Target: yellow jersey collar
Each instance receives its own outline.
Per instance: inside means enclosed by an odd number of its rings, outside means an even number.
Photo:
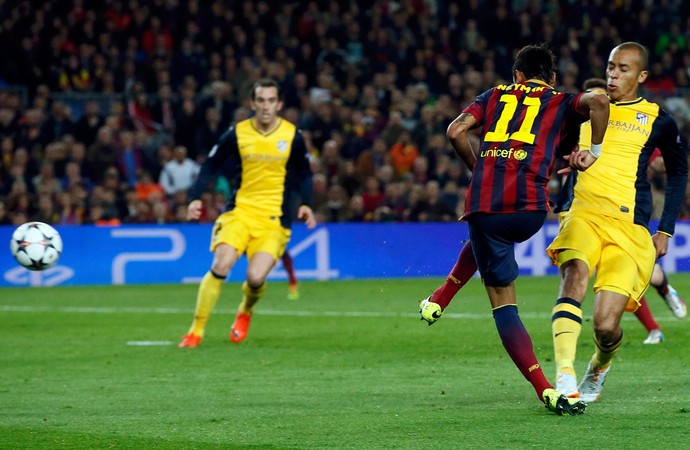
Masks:
[[[525,81],[522,84],[534,83],[537,84],[553,89],[553,87],[544,81],[543,80],[535,79],[529,79]]]

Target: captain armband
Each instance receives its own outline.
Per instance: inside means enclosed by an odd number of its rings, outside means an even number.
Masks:
[[[592,143],[590,148],[589,150],[590,154],[596,158],[597,158],[601,156],[603,143],[597,144]]]

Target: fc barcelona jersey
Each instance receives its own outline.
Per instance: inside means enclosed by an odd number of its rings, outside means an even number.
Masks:
[[[576,109],[582,94],[563,93],[538,80],[529,80],[524,83],[497,86],[481,94],[463,112],[471,114],[481,128],[480,146],[469,187],[466,193],[465,216],[476,213],[494,213],[528,211],[549,211],[549,205],[547,184],[556,158],[561,155],[556,151],[569,133],[578,133],[580,124],[588,119]]]
[[[309,203],[311,195],[311,174],[306,146],[302,135],[293,124],[286,120],[280,119],[278,126],[268,133],[263,133],[255,127],[252,118],[238,123],[226,131],[210,152],[207,160],[202,167],[197,187],[205,187],[212,175],[222,171],[234,187],[234,196],[229,200],[228,208],[258,218],[280,218],[284,226],[289,227],[293,214],[291,210],[291,195],[298,192],[301,196],[302,203]]]

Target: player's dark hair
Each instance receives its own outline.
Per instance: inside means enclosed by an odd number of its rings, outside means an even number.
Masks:
[[[607,83],[605,79],[599,78],[588,78],[583,84],[583,90],[587,91],[593,89],[599,88],[602,89],[606,89],[607,87]]]
[[[269,78],[263,78],[256,81],[252,88],[252,92],[251,96],[254,101],[256,97],[256,92],[258,88],[276,87],[278,95],[278,99],[281,100],[282,98],[282,93],[281,88],[277,81]]]
[[[527,79],[538,79],[547,82],[551,82],[553,76],[556,72],[555,54],[548,48],[547,44],[543,44],[529,45],[522,48],[516,56],[513,67],[513,71],[517,70],[523,73]]]
[[[649,53],[646,47],[636,42],[629,41],[618,45],[615,49],[618,50],[634,50],[638,52],[640,65],[640,70],[643,71],[647,70],[649,55]]]

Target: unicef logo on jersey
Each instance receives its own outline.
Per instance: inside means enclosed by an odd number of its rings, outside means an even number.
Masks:
[[[495,158],[499,158],[510,159],[511,157],[519,161],[525,160],[528,156],[528,152],[522,149],[516,149],[512,148],[508,149],[492,148],[487,150],[481,151],[479,155],[482,158],[490,157]]]
[[[279,140],[277,143],[277,148],[278,152],[282,153],[288,150],[288,144],[286,140]]]

